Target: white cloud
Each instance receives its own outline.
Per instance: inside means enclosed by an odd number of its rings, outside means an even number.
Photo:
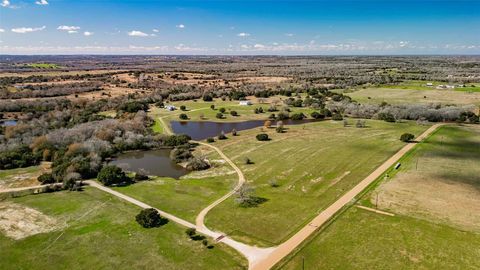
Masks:
[[[180,24],[175,26],[178,28],[183,29],[185,28],[185,25],[184,24]]]
[[[141,37],[147,37],[150,35],[148,34],[140,31],[135,30],[128,32],[129,37],[130,36]]]
[[[285,36],[290,37],[294,36],[294,34],[292,33],[285,33]]]
[[[33,28],[27,27],[15,28],[11,29],[12,32],[17,33],[23,34],[26,33],[40,31],[44,30],[46,27],[47,26],[43,26],[41,27]]]
[[[6,32],[5,31],[5,30],[1,28],[0,29],[0,33]]]
[[[85,36],[91,36],[95,33],[87,31],[86,31],[82,34]]]
[[[251,35],[249,33],[241,32],[243,33],[238,33],[237,36],[242,37],[247,37]]]
[[[78,31],[72,30],[68,31],[69,34],[74,34],[78,33]]]
[[[265,45],[261,44],[255,44],[254,47],[256,49],[265,49],[266,48]]]
[[[8,0],[3,0],[0,5],[0,6],[5,7],[9,7],[10,5],[10,1]]]
[[[38,0],[40,1],[36,1],[35,4],[40,5],[48,5],[49,4],[47,0]]]
[[[57,30],[66,31],[68,31],[70,33],[71,31],[75,31],[75,32],[80,29],[81,29],[80,27],[76,26],[70,26],[62,25],[58,27]]]
[[[159,31],[158,29],[153,29],[152,31],[156,33],[160,32]]]

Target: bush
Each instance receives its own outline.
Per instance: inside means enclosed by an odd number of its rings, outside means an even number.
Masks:
[[[142,173],[136,173],[134,177],[134,180],[137,181],[142,181],[149,180],[149,177],[146,175]]]
[[[293,114],[290,118],[293,120],[303,120],[305,117],[306,116],[302,113],[297,113]]]
[[[238,113],[236,111],[232,111],[229,113],[233,116],[238,116]]]
[[[195,235],[196,235],[196,229],[194,228],[187,228],[189,229],[185,229],[187,230],[185,231],[188,236],[191,237]]]
[[[128,178],[122,170],[122,169],[116,166],[110,165],[106,165],[108,166],[103,167],[99,173],[97,178],[100,182],[106,186],[109,186],[115,184],[121,184],[127,182],[128,182]]]
[[[226,112],[226,109],[222,107],[222,108],[219,109],[219,112],[223,114],[224,113]]]
[[[179,118],[182,120],[187,120],[188,118],[187,114],[182,113],[182,114],[179,115]]]
[[[284,128],[279,126],[277,127],[276,128],[276,132],[279,133],[283,133],[284,132]]]
[[[394,122],[396,121],[394,116],[390,113],[379,113],[378,115],[378,119],[383,120],[387,122]]]
[[[186,166],[187,169],[192,170],[198,171],[203,170],[210,168],[210,165],[205,159],[197,157],[192,157],[188,162]]]
[[[213,101],[213,97],[210,95],[204,95],[203,97],[203,101],[208,102],[209,102]],[[214,106],[213,104],[212,106]]]
[[[178,135],[172,135],[166,138],[165,143],[166,146],[171,146],[171,147],[183,145],[187,144],[191,139],[191,137],[185,134],[182,134]]]
[[[250,164],[254,164],[254,163],[253,160],[252,162],[250,158],[246,157],[245,158],[245,164],[250,165]]]
[[[332,120],[336,121],[340,121],[343,120],[343,116],[341,114],[337,113],[332,116]]]
[[[324,119],[325,117],[326,116],[318,112],[315,111],[311,113],[311,117],[315,119]]]
[[[220,140],[224,140],[227,139],[227,138],[223,131],[218,135],[218,139]]]
[[[209,143],[211,143],[215,142],[214,138],[210,137],[205,140]]]
[[[232,134],[233,136],[237,136],[238,134],[237,135],[237,130],[236,129],[232,129]]]
[[[41,175],[36,179],[42,184],[49,184],[54,183],[56,182],[51,173],[45,173]]]
[[[221,119],[225,118],[224,117],[223,114],[219,112],[219,113],[216,114],[216,118]]]
[[[261,107],[257,108],[255,108],[254,111],[255,114],[259,114],[264,112],[263,108]]]
[[[266,141],[270,140],[268,134],[262,133],[261,134],[257,134],[256,137],[257,140],[260,141]]]
[[[184,111],[186,110],[186,106],[185,105],[181,105],[180,108],[183,112]]]
[[[136,216],[136,220],[142,227],[147,228],[159,227],[167,223],[168,223],[168,219],[161,217],[161,216],[158,212],[158,211],[152,208],[147,208],[149,209],[144,209]]]
[[[404,142],[409,142],[413,140],[414,139],[414,135],[409,133],[405,133],[401,135],[400,140]]]
[[[30,148],[26,145],[22,145],[11,150],[3,151],[0,152],[0,170],[19,168],[27,167],[29,166],[36,165],[40,161],[41,155],[34,154]]]
[[[184,147],[175,147],[170,153],[170,157],[173,161],[177,163],[182,162],[191,158],[192,156],[192,155],[189,149]]]
[[[212,110],[215,110],[215,105],[212,104],[210,107]]]

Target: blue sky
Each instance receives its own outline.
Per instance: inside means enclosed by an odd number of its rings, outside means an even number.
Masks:
[[[317,55],[362,54],[480,54],[480,0],[460,1],[371,0],[267,1],[248,0],[244,1],[142,1],[102,0],[98,1],[40,0],[0,0],[0,54],[243,54],[272,54],[289,55],[310,54]]]

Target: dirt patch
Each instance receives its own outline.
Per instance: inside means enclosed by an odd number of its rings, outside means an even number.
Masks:
[[[37,179],[41,174],[51,172],[51,162],[43,162],[40,166],[36,167],[32,167],[17,169],[6,171],[0,171],[0,191],[7,189],[13,188],[17,188],[35,186],[40,185]]]
[[[469,230],[480,231],[480,190],[474,186],[464,183],[438,179],[431,175],[423,175],[413,172],[408,172],[396,176],[395,179],[384,184],[379,188],[378,199],[379,208],[388,209],[401,214],[410,215],[431,220],[436,220]],[[376,196],[372,196],[373,204]]]
[[[63,227],[57,220],[42,213],[34,209],[18,204],[10,202],[0,202],[0,231],[7,237],[17,240],[25,238],[36,234],[50,232]]]

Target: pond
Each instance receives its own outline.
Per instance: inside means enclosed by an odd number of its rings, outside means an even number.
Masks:
[[[171,177],[177,179],[182,176],[190,172],[189,171],[171,160],[169,156],[171,149],[157,149],[159,150],[137,151],[127,152],[120,155],[114,160],[108,163],[119,167],[126,171],[138,172],[151,175],[166,177]]]
[[[236,122],[221,122],[199,121],[172,121],[170,122],[173,132],[177,134],[185,134],[189,135],[192,139],[197,140],[202,140],[211,137],[215,137],[219,135],[222,131],[226,133],[230,133],[234,129],[237,131],[245,130],[263,126],[266,120],[248,120],[250,121]],[[284,125],[294,125],[303,124],[316,121],[312,119],[306,119],[297,121],[291,120],[287,120],[283,121]],[[275,125],[275,121],[272,121],[272,125]]]
[[[0,120],[0,126],[13,126],[17,125],[17,120]]]

